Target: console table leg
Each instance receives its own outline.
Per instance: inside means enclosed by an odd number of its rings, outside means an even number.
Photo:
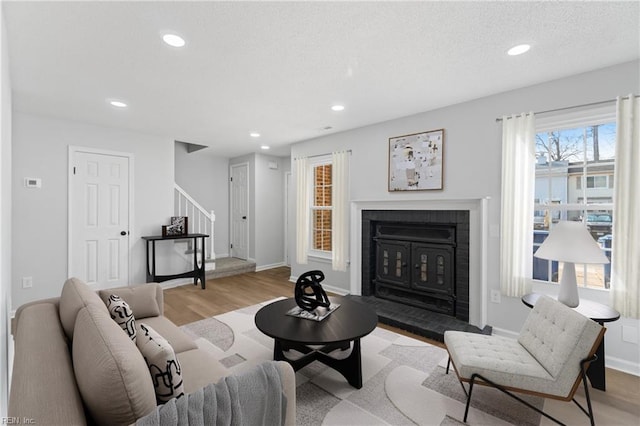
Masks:
[[[200,243],[201,247],[201,262],[199,266],[199,274],[201,285],[201,289],[205,289],[206,274],[205,267],[205,241],[203,236]]]

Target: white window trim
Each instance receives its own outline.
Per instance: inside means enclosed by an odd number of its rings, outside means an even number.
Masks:
[[[331,261],[332,259],[332,251],[317,250],[312,248],[314,241],[314,237],[313,233],[314,227],[312,211],[317,210],[333,210],[333,207],[324,207],[314,208],[314,185],[315,187],[314,171],[316,167],[324,165],[332,165],[332,156],[329,154],[310,158],[308,161],[308,180],[309,188],[308,193],[310,198],[309,203],[309,211],[308,213],[310,217],[309,223],[310,225],[308,231],[309,243],[308,256],[312,258]]]

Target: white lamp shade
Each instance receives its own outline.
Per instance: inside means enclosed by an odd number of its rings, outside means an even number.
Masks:
[[[605,264],[609,262],[603,251],[598,244],[593,238],[586,227],[582,222],[572,221],[559,221],[552,229],[549,235],[535,253],[534,256],[538,258],[552,260],[582,264]]]

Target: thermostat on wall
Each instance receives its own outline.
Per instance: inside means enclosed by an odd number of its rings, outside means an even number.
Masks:
[[[30,188],[41,188],[41,178],[25,178],[24,181],[25,187]]]

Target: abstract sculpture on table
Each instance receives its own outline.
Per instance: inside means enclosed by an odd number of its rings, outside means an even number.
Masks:
[[[579,298],[576,279],[575,264],[605,264],[609,262],[602,249],[593,238],[584,224],[580,222],[559,221],[551,230],[549,235],[533,255],[538,258],[564,262],[558,298],[559,301],[570,307],[575,307],[579,305]]]
[[[307,311],[312,311],[318,307],[329,308],[330,306],[330,302],[320,283],[325,278],[323,272],[318,270],[306,272],[299,277],[296,283],[294,293],[295,301],[299,307]]]

